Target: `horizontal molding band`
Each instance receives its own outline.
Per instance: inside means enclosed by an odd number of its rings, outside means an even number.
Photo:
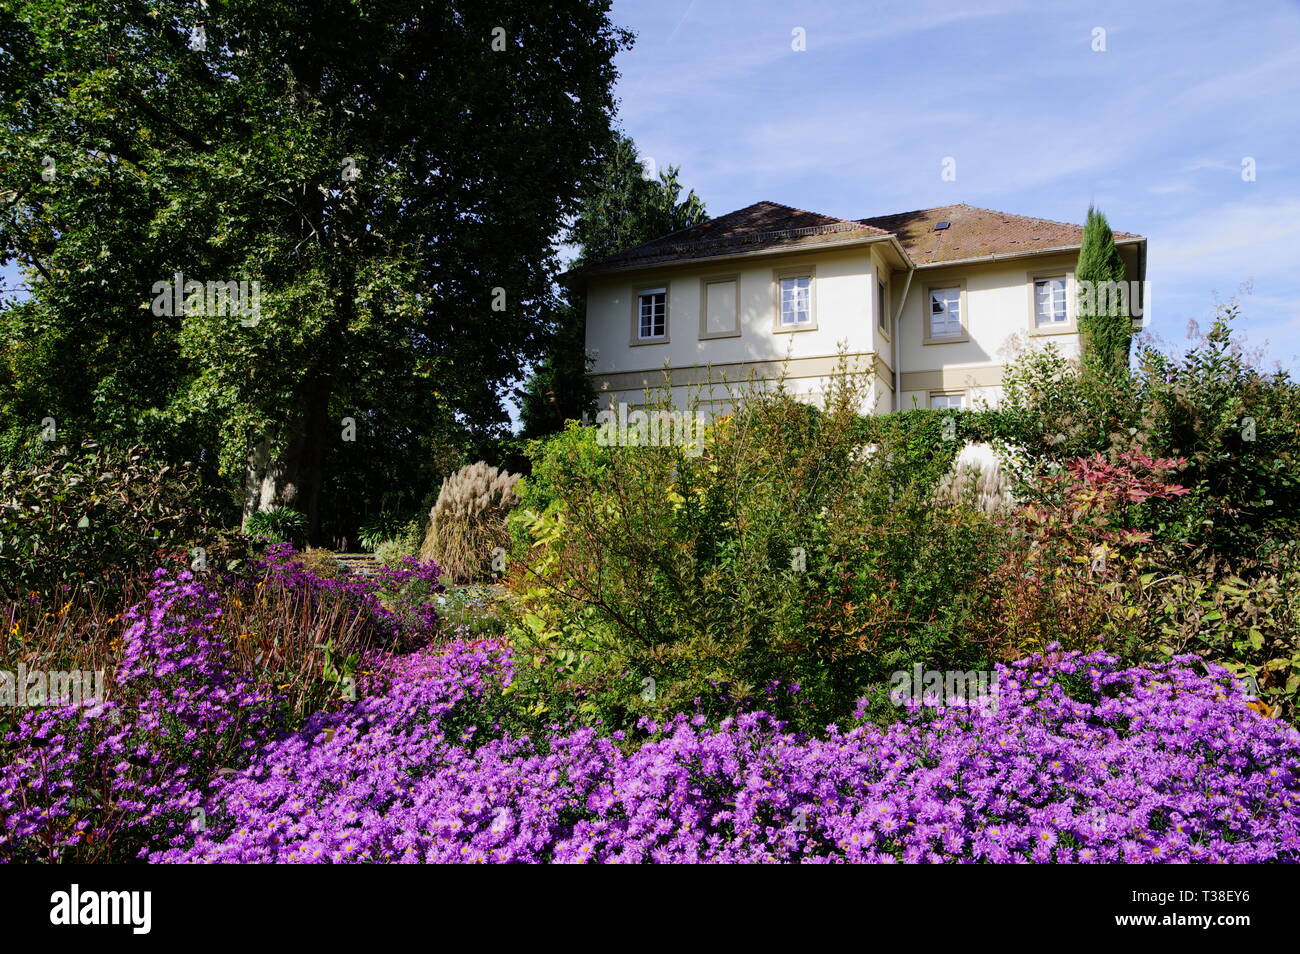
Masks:
[[[993,387],[1002,385],[1004,367],[999,365],[959,368],[948,368],[937,370],[905,372],[901,375],[900,390],[905,391],[955,390],[971,387]]]
[[[620,391],[663,387],[665,383],[665,374],[669,374],[672,387],[744,383],[750,380],[775,380],[784,377],[794,379],[827,376],[836,373],[840,362],[839,355],[750,362],[736,362],[699,366],[624,372],[592,373],[590,377],[597,391]],[[847,355],[849,369],[864,372],[869,366],[889,384],[892,377],[887,366],[878,354],[867,352]]]

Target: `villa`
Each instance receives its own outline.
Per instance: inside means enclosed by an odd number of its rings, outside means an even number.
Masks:
[[[568,274],[567,280],[587,293],[586,345],[601,405],[645,403],[647,389],[663,388],[668,367],[674,404],[722,413],[731,408],[737,383],[785,381],[791,392],[815,401],[845,348],[857,368],[871,372],[872,395],[863,411],[963,407],[1000,398],[1003,369],[1019,349],[1051,341],[1073,356],[1079,350],[1075,274],[1083,227],[959,204],[863,219],[838,219],[765,200],[589,264]],[[1115,232],[1130,283],[1139,290],[1145,280],[1146,240],[1139,235]],[[1146,303],[1138,295],[1129,314],[1140,315]]]

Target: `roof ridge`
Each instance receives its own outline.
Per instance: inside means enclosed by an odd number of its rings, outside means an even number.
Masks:
[[[710,250],[719,255],[724,250],[770,250],[808,248],[842,241],[852,233],[853,241],[891,239],[901,244],[904,254],[918,264],[935,264],[972,257],[1006,255],[1078,247],[1083,225],[956,202],[909,211],[849,220],[763,198],[748,205],[659,236],[589,264],[585,269],[653,262],[663,264],[699,258]],[[1143,240],[1141,235],[1116,230],[1117,241]],[[935,230],[945,220],[950,220],[951,230]]]
[[[760,207],[776,209],[813,217],[822,221],[815,225],[791,226],[748,233],[752,236],[772,235],[782,232],[796,233],[821,229],[842,228],[846,230],[859,229],[869,229],[882,235],[893,234],[886,230],[850,219],[840,218],[791,206],[771,200],[759,200],[748,205],[656,237],[647,241],[612,254],[605,258],[634,258],[639,254],[659,248],[681,247],[691,243],[685,234],[725,219]],[[701,244],[727,244],[728,238],[696,240]],[[730,239],[734,241],[743,241],[744,235]]]
[[[908,215],[915,215],[923,213],[958,207],[971,208],[977,208],[964,203],[954,203],[918,209],[865,217],[853,221],[866,222],[872,219],[885,219]],[[995,210],[984,210],[987,211],[997,211]]]
[[[784,203],[777,202],[770,200],[761,200],[758,204],[767,204],[807,215],[811,215],[840,222],[859,224],[858,220],[844,218],[810,210],[792,206]]]
[[[1082,228],[1082,224],[1050,219],[1039,216],[1033,216],[982,207],[970,206],[968,207],[980,211],[1019,218],[1073,228]]]
[[[624,255],[646,246],[658,244],[681,233],[696,229],[729,216],[737,214],[761,205],[771,205],[803,212],[786,205],[769,200],[758,200],[746,206],[718,215],[710,217],[702,221],[672,231],[648,240],[637,245],[613,254],[614,255]]]

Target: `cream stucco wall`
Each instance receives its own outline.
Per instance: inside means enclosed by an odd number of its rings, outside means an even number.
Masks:
[[[602,407],[612,398],[632,404],[645,404],[647,388],[663,387],[665,364],[671,368],[672,396],[679,407],[700,402],[719,411],[730,408],[734,383],[755,380],[765,387],[784,377],[787,389],[812,401],[824,390],[841,348],[853,356],[858,368],[874,370],[874,398],[862,410],[883,413],[893,408],[894,360],[897,353],[901,382],[898,408],[929,407],[934,392],[960,393],[967,408],[1000,399],[1002,369],[1023,349],[1052,343],[1072,358],[1079,354],[1073,277],[1077,253],[1035,255],[992,262],[916,269],[907,289],[908,271],[890,267],[889,250],[878,244],[846,249],[749,258],[592,278],[588,286],[587,346]],[[777,329],[776,276],[783,270],[808,266],[814,270],[814,329],[791,331]],[[701,335],[703,284],[710,279],[735,275],[738,290],[739,334],[721,337]],[[1070,321],[1047,334],[1034,327],[1032,279],[1049,274],[1067,274]],[[927,340],[929,289],[956,286],[962,287],[964,336],[954,341]],[[640,288],[668,287],[668,334],[666,342],[634,344],[634,303]],[[887,283],[887,331],[879,328],[875,290],[878,277]]]
[[[742,265],[737,262],[623,274],[592,279],[587,292],[587,348],[595,358],[593,374],[661,368],[666,361],[678,368],[707,364],[726,364],[835,354],[837,343],[846,342],[851,352],[875,351],[876,340],[872,330],[874,265],[867,248],[811,255],[773,256],[754,259]],[[775,331],[775,271],[802,266],[814,267],[815,330]],[[736,337],[700,338],[701,279],[738,275],[741,334]],[[634,300],[638,289],[665,286],[669,288],[668,343],[631,344]]]
[[[1034,256],[988,263],[917,269],[900,322],[901,409],[928,407],[932,392],[962,392],[967,408],[984,401],[995,403],[1001,397],[1001,369],[1026,348],[1041,347],[1050,342],[1069,357],[1077,357],[1080,349],[1074,303],[1074,270],[1076,253]],[[1062,328],[1045,331],[1034,327],[1032,281],[1037,276],[1065,274],[1069,282],[1067,293],[1070,320]],[[928,332],[930,289],[959,286],[962,290],[964,335],[960,340],[929,339]]]
[[[644,402],[644,388],[662,386],[664,365],[672,367],[673,395],[680,402],[688,397],[730,403],[726,382],[785,380],[790,392],[812,396],[821,393],[840,349],[853,356],[861,369],[878,371],[876,404],[863,410],[889,409],[892,380],[888,342],[877,328],[875,282],[884,260],[868,246],[842,250],[759,257],[723,263],[620,274],[593,279],[587,289],[587,349],[603,407],[611,395],[635,405]],[[813,328],[789,330],[777,326],[777,277],[780,272],[808,267],[813,273]],[[737,282],[739,333],[732,336],[704,336],[701,327],[704,282],[734,276]],[[635,340],[634,307],[639,290],[668,287],[667,341],[644,343]],[[878,368],[877,355],[887,364]]]

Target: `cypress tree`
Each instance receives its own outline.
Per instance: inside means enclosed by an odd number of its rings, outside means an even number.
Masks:
[[[1126,296],[1117,299],[1115,288],[1127,280],[1125,263],[1115,243],[1112,231],[1104,215],[1090,204],[1084,228],[1076,273],[1079,295],[1078,320],[1085,366],[1107,376],[1125,373],[1128,367],[1132,333],[1131,318],[1131,305]]]

